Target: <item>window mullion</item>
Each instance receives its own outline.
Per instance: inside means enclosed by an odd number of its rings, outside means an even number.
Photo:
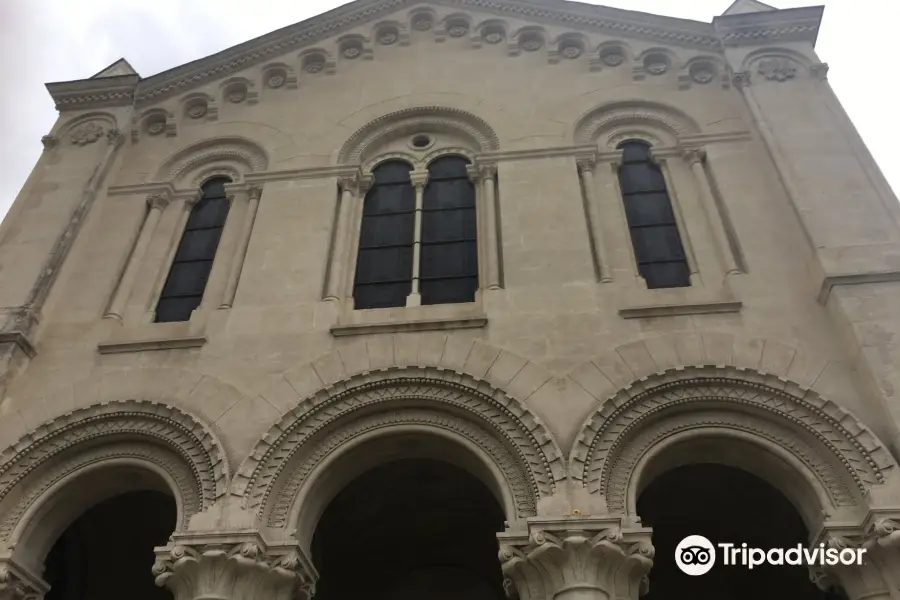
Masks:
[[[407,301],[407,306],[421,306],[420,286],[422,222],[424,198],[424,190],[428,180],[428,171],[415,171],[410,173],[410,178],[415,190],[415,208],[413,246],[412,281],[411,291]]]

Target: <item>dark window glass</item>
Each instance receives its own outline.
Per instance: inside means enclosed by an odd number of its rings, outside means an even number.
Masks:
[[[477,230],[475,206],[475,189],[468,177],[467,169],[468,161],[460,157],[451,156],[438,159],[429,165],[429,181],[424,192],[422,226],[420,276],[420,291],[423,305],[434,304],[472,302],[478,286],[477,241]]]
[[[358,309],[405,306],[407,297],[411,291],[415,208],[415,193],[410,181],[410,167],[407,163],[392,161],[381,164],[373,170],[374,184],[367,194],[364,203],[354,291],[354,306]]]
[[[650,289],[690,286],[690,273],[662,171],[651,159],[649,145],[641,141],[625,141],[618,147],[623,150],[623,161],[619,171],[619,181],[639,271]]]
[[[202,186],[202,198],[192,209],[156,308],[156,322],[172,322],[189,320],[192,311],[200,305],[228,213],[229,206],[224,187],[230,180],[226,178],[218,178],[209,181]]]

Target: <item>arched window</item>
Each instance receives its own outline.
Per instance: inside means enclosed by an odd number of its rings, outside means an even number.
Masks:
[[[450,156],[437,159],[429,165],[429,179],[424,194],[421,242],[420,289],[422,305],[467,302],[472,302],[478,285],[477,242],[476,230],[475,189],[468,176],[467,169],[468,161],[460,157]]]
[[[650,155],[650,144],[640,140],[628,140],[618,146],[623,152],[622,164],[619,170],[619,180],[632,241],[639,271],[650,289],[661,288],[690,287],[690,273],[681,239],[662,171],[653,161]]]
[[[225,177],[208,180],[202,187],[202,196],[191,212],[156,308],[156,322],[188,321],[193,310],[200,305],[229,209],[229,204],[223,185],[231,181]]]
[[[354,292],[354,303],[356,309],[394,307],[405,306],[407,297],[411,292],[414,236],[415,193],[410,180],[410,164],[398,161],[384,162],[373,170],[374,182],[364,201]]]

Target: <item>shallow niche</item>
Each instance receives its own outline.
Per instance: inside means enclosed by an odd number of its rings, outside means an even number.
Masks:
[[[191,119],[200,119],[206,116],[208,112],[208,104],[206,100],[201,98],[197,98],[188,102],[185,106],[185,115]]]
[[[238,104],[243,102],[247,99],[248,93],[248,86],[242,82],[235,82],[226,87],[224,94],[226,100],[231,103]]]
[[[715,79],[717,70],[715,65],[709,61],[700,61],[691,65],[689,72],[690,77],[694,82],[702,85],[710,83]]]
[[[662,53],[650,53],[645,57],[643,62],[645,71],[652,75],[661,75],[667,72],[670,66],[668,57]]]
[[[623,49],[619,46],[610,46],[603,48],[600,53],[600,59],[606,66],[615,67],[622,65],[625,60],[625,55]]]
[[[323,71],[326,65],[326,59],[324,54],[318,53],[313,53],[305,57],[303,64],[303,70],[308,73],[314,74]]]

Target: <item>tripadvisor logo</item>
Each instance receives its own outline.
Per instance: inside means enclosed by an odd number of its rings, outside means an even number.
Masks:
[[[712,542],[703,536],[692,535],[683,539],[678,545],[675,551],[675,561],[680,570],[688,575],[697,576],[705,574],[711,570],[719,557],[722,565],[744,567],[750,570],[761,565],[826,566],[847,565],[862,565],[866,548],[826,548],[824,544],[811,548],[805,548],[802,544],[789,548],[776,548],[767,550],[750,547],[746,544],[720,543],[714,546]]]

